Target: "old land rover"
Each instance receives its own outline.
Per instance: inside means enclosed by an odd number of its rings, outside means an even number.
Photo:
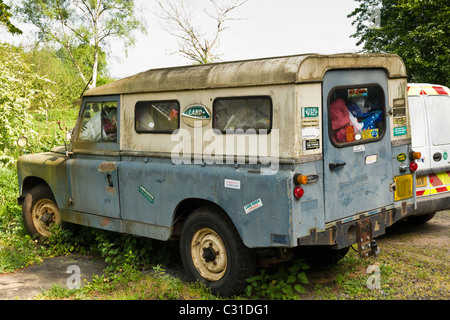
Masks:
[[[67,147],[56,148],[50,153],[23,155],[18,162],[20,193],[18,201],[23,207],[24,224],[31,235],[49,236],[52,225],[65,222],[161,240],[179,239],[182,262],[191,280],[202,280],[217,293],[229,295],[242,291],[260,258],[267,262],[267,251],[277,255],[271,261],[289,259],[298,248],[312,248],[316,255],[329,259],[342,257],[354,243],[363,257],[373,253],[374,238],[385,233],[385,229],[412,212],[415,204],[415,186],[416,154],[412,152],[407,97],[406,68],[399,56],[384,54],[344,54],[328,55],[307,54],[301,55],[150,70],[87,91],[84,95],[77,123]]]

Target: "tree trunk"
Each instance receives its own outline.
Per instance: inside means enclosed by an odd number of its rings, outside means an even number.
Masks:
[[[90,85],[89,83],[89,88],[96,88],[98,70],[99,52],[99,47],[97,46],[95,46],[94,57],[92,71],[92,81]]]

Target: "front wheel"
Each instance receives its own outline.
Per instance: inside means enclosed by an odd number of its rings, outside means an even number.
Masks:
[[[200,281],[206,284],[214,293],[227,296],[241,293],[246,285],[246,279],[253,275],[255,268],[255,258],[251,251],[243,243],[231,220],[226,215],[223,211],[213,205],[196,209],[187,219],[184,225],[180,241],[180,247],[181,257],[183,264],[188,276],[191,281]]]
[[[26,194],[22,209],[22,213],[25,227],[28,233],[32,236],[49,237],[51,234],[51,228],[62,224],[62,219],[57,205],[52,193],[47,186],[41,184],[32,188],[29,193]]]

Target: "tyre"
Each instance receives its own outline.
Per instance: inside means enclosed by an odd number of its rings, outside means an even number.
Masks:
[[[52,193],[47,186],[42,184],[32,188],[28,194],[26,194],[22,208],[22,212],[25,228],[30,236],[48,237],[51,235],[51,228],[62,224],[62,219],[57,205]]]
[[[425,214],[417,216],[408,217],[408,221],[409,221],[415,224],[424,224],[428,222],[430,220],[435,216],[436,212],[432,212],[434,213]]]
[[[251,250],[244,245],[239,235],[232,222],[222,210],[213,206],[209,206],[195,209],[189,216],[185,222],[181,235],[180,244],[180,250],[182,262],[190,281],[200,281],[204,283],[210,288],[213,293],[225,296],[230,296],[241,293],[246,286],[246,279],[250,277],[254,274],[256,260]]]

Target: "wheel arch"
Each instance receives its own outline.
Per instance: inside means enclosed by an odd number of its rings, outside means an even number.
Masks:
[[[27,193],[28,193],[35,187],[39,185],[44,185],[49,189],[55,199],[55,196],[53,192],[53,191],[47,182],[43,179],[39,177],[31,176],[29,176],[24,179],[21,185],[20,196],[18,200],[19,205],[22,205],[25,197]]]
[[[180,236],[183,225],[187,217],[195,210],[201,207],[209,206],[213,206],[221,210],[224,216],[225,216],[232,221],[235,228],[237,229],[235,224],[233,220],[225,210],[221,206],[214,202],[209,200],[198,198],[188,198],[190,199],[185,199],[178,204],[175,210],[173,217],[173,236]]]

